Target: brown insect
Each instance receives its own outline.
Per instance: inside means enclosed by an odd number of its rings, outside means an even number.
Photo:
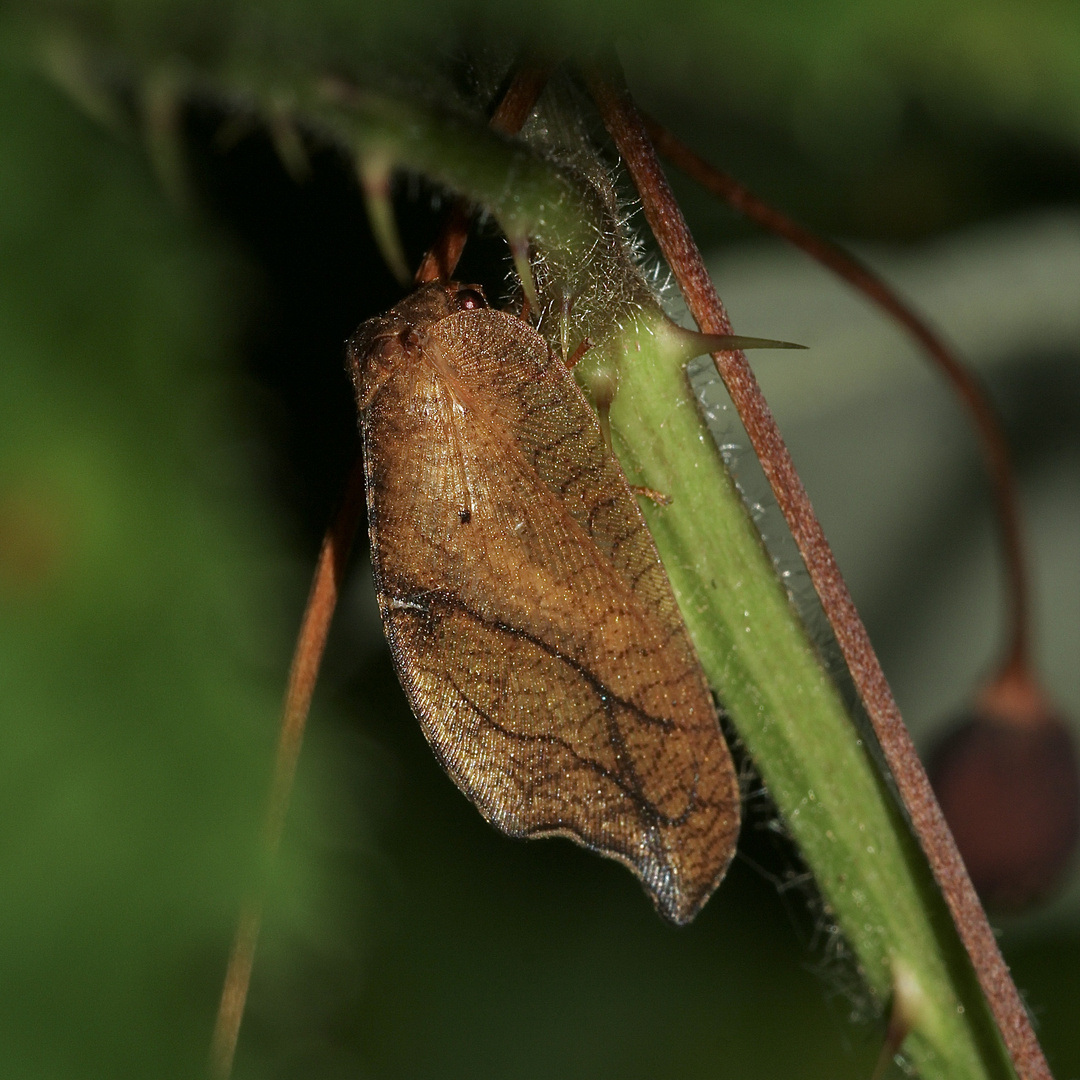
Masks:
[[[439,761],[487,819],[512,836],[564,836],[625,864],[640,878],[662,915],[679,924],[691,920],[722,878],[734,852],[739,825],[739,787],[710,693],[646,524],[593,411],[564,364],[532,327],[513,315],[492,309],[475,286],[429,284],[388,312],[363,324],[350,343],[349,364],[360,408],[372,563],[383,624],[402,686]]]

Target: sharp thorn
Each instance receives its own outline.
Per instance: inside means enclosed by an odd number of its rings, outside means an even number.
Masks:
[[[528,239],[523,236],[507,236],[515,268],[520,279],[524,295],[533,311],[539,311],[539,304],[537,291],[528,252]]]
[[[268,123],[271,140],[278,157],[289,176],[297,184],[304,183],[310,179],[312,171],[309,156],[288,104],[284,102],[273,102]]]
[[[402,287],[408,287],[412,280],[397,226],[390,191],[391,171],[389,162],[383,157],[363,157],[359,159],[358,170],[367,214],[374,238],[385,263]]]
[[[190,178],[184,154],[182,124],[184,80],[172,67],[162,67],[146,78],[140,88],[140,111],[144,140],[151,167],[168,199],[181,211],[189,210],[194,200]]]

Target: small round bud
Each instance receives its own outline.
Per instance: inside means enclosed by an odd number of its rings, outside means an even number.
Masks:
[[[929,756],[928,773],[943,811],[978,893],[987,907],[1000,912],[1020,912],[1046,897],[1064,875],[1080,833],[1080,784],[1074,740],[1066,723],[1047,705],[1040,692],[1018,699],[1013,685],[1006,694],[999,683],[990,687],[974,710],[937,745]]]

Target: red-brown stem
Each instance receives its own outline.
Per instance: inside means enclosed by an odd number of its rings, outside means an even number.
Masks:
[[[909,331],[952,385],[972,416],[992,484],[1004,554],[1009,610],[1009,643],[1002,666],[1029,668],[1030,618],[1028,585],[1015,480],[1007,444],[999,418],[979,381],[937,334],[884,281],[847,251],[816,235],[757,197],[731,176],[708,163],[648,115],[642,118],[657,151],[697,182],[764,229],[781,236],[861,291]]]
[[[492,114],[489,124],[492,129],[507,135],[516,134],[522,127],[535,106],[549,78],[550,65],[533,58],[524,58],[517,67],[511,83]],[[414,279],[417,285],[433,281],[449,281],[453,274],[465,245],[472,216],[469,204],[465,199],[457,198],[451,207],[438,238],[423,258]]]
[[[209,1070],[211,1080],[226,1080],[230,1076],[250,983],[261,922],[262,898],[245,902],[240,915],[230,954],[210,1047]]]
[[[364,477],[359,457],[352,469],[340,508],[323,541],[296,644],[287,687],[264,826],[263,843],[268,861],[272,862],[279,849],[308,714],[329,629],[363,505]],[[214,1080],[225,1080],[230,1074],[248,991],[263,908],[262,894],[244,904],[228,963],[225,981],[211,1044],[210,1072]]]
[[[467,200],[457,197],[448,211],[440,233],[421,261],[414,277],[414,282],[417,286],[434,281],[450,281],[465,246],[472,218],[470,206]]]
[[[943,894],[1021,1080],[1050,1080],[1049,1069],[952,837],[910,739],[867,634],[766,403],[742,352],[714,353],[714,359],[801,554],[934,875]],[[636,184],[647,220],[702,332],[731,334],[730,323],[660,165],[643,122],[626,89],[605,72],[589,74],[589,85],[606,125]]]
[[[364,486],[363,462],[358,458],[350,475],[339,512],[325,534],[295,648],[290,671],[264,827],[264,850],[270,863],[277,856],[296,771],[305,726],[343,576],[361,514]],[[249,989],[265,898],[259,894],[243,906],[230,954],[210,1048],[210,1074],[213,1080],[229,1080]],[[528,117],[548,80],[549,66],[527,58],[518,65],[510,85],[491,116],[490,126],[506,134],[516,134]],[[438,238],[426,254],[416,275],[416,283],[450,279],[467,239],[470,216],[467,204],[460,200],[452,208]]]

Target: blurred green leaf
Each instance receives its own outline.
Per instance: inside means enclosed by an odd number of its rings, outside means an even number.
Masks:
[[[170,214],[138,161],[83,118],[38,75],[7,63],[0,72],[0,547],[0,658],[3,881],[0,904],[4,1073],[13,1076],[191,1076],[201,1071],[213,997],[239,893],[253,871],[251,848],[277,699],[280,616],[262,592],[275,579],[266,514],[232,500],[247,468],[224,424],[227,387],[218,364],[235,332],[226,297],[243,284],[234,258],[219,244]]]

